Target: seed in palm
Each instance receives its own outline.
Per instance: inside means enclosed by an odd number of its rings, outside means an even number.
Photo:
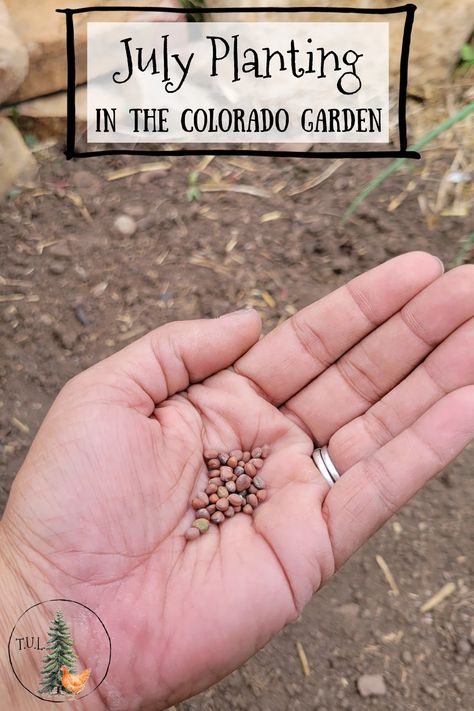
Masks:
[[[191,503],[195,516],[195,520],[192,526],[184,533],[187,541],[196,539],[208,531],[211,525],[221,526],[228,518],[233,518],[238,512],[252,517],[257,507],[268,497],[265,482],[260,473],[264,465],[264,461],[270,452],[269,444],[253,448],[251,451],[235,450],[228,452],[211,449],[204,452],[209,479],[207,489],[199,492],[192,498]]]

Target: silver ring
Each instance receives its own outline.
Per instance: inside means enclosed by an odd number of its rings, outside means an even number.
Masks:
[[[340,475],[333,463],[330,457],[327,446],[315,449],[312,456],[314,462],[322,475],[331,488],[333,487],[336,481],[340,479]]]

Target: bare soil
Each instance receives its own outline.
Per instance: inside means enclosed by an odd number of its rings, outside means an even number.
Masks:
[[[57,147],[42,151],[38,189],[14,195],[0,211],[0,328],[1,338],[0,377],[2,381],[0,412],[0,510],[5,503],[10,484],[51,401],[68,378],[147,331],[169,320],[213,316],[250,304],[259,308],[267,331],[292,313],[357,274],[397,254],[414,249],[429,249],[450,265],[469,231],[466,217],[435,214],[428,207],[454,154],[430,162],[429,178],[424,179],[422,162],[392,178],[386,187],[372,196],[345,227],[339,216],[364,182],[378,172],[385,162],[348,161],[318,186],[292,194],[332,165],[332,161],[215,158],[207,166],[198,158],[162,159],[167,168],[110,181],[108,171],[144,165],[146,159],[109,158],[67,163]],[[469,449],[375,537],[309,605],[300,621],[289,627],[242,668],[201,696],[180,705],[180,710],[327,711],[374,709],[381,711],[472,710],[474,691],[474,565],[473,556],[474,448]],[[386,694],[362,699],[356,685],[361,674],[383,674]],[[420,605],[450,580],[456,591],[430,613],[421,614]],[[199,186],[215,187],[190,203],[186,196],[192,171],[200,170]],[[130,214],[138,225],[131,238],[118,233],[113,223],[119,214]],[[383,556],[393,574],[401,594],[394,597],[374,556]],[[295,643],[302,643],[312,672],[305,678]]]

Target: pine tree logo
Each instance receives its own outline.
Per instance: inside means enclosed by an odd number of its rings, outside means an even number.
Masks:
[[[73,642],[71,634],[61,611],[57,610],[54,618],[50,624],[48,634],[47,652],[43,659],[42,676],[41,685],[38,693],[43,694],[73,694],[75,692],[66,688],[63,684],[64,668],[67,668],[69,673],[75,673],[76,658],[73,648]]]

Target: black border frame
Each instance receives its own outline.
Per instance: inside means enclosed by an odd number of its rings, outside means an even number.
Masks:
[[[398,111],[400,149],[393,151],[317,151],[313,152],[248,149],[180,149],[166,150],[116,149],[80,152],[76,150],[76,65],[74,27],[74,15],[89,12],[113,12],[117,11],[166,12],[177,14],[193,14],[197,9],[189,8],[119,6],[105,6],[57,9],[56,12],[65,14],[68,76],[67,85],[67,134],[66,147],[64,152],[67,159],[97,157],[112,155],[136,155],[165,156],[212,155],[277,156],[291,158],[330,158],[334,156],[342,158],[398,158],[421,159],[421,154],[408,148],[406,110],[407,100],[409,59],[412,30],[417,6],[410,3],[405,5],[391,8],[364,8],[320,7],[315,6],[290,8],[269,6],[254,8],[225,8],[213,7],[199,8],[199,13],[220,13],[225,14],[249,12],[290,12],[294,13],[307,12],[368,15],[388,15],[406,13],[400,64],[400,77]]]

